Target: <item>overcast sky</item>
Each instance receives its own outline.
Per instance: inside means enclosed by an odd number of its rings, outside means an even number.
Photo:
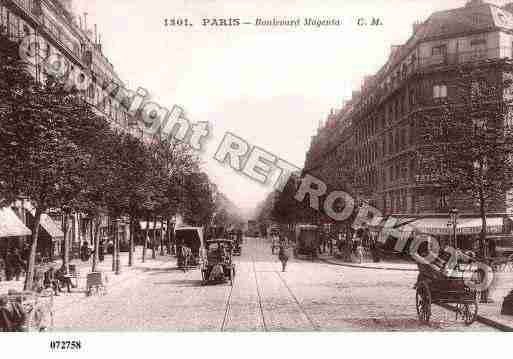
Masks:
[[[375,73],[386,61],[391,45],[404,43],[410,37],[412,22],[426,19],[433,11],[454,8],[465,4],[465,0],[400,1],[396,0],[329,0],[320,5],[318,0],[260,0],[256,1],[232,0],[75,0],[76,13],[88,12],[88,24],[91,29],[96,22],[100,31],[105,53],[130,88],[144,87],[150,91],[157,102],[170,108],[175,104],[183,105],[192,121],[209,121],[213,126],[214,136],[208,143],[205,159],[206,168],[221,190],[244,209],[252,209],[270,189],[257,184],[212,160],[214,154],[226,131],[230,131],[302,168],[311,137],[321,120],[325,119],[331,108],[338,108],[361,83],[363,76]],[[298,16],[342,18],[345,25],[337,27],[285,29],[281,28],[261,28],[250,26],[223,28],[201,27],[201,18],[230,17],[251,21],[257,17],[268,18]],[[376,28],[355,26],[357,17],[382,17],[384,26]],[[189,18],[195,26],[189,28],[165,27],[163,20],[167,18]],[[508,1],[493,1],[501,5]]]

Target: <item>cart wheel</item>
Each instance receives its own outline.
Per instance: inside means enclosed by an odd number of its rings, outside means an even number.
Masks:
[[[424,324],[428,324],[430,319],[431,313],[431,306],[432,300],[431,293],[427,284],[423,282],[418,285],[416,293],[416,303],[417,313],[420,321]]]
[[[477,296],[475,296],[474,301],[470,303],[467,303],[463,304],[462,313],[465,325],[469,326],[473,324],[476,321],[477,317],[478,309],[478,305]]]

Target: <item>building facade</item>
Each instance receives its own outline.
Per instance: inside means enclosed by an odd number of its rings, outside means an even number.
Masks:
[[[442,107],[442,100],[454,98],[458,90],[457,70],[463,66],[476,68],[487,74],[484,78],[472,79],[472,86],[482,86],[484,82],[492,86],[497,86],[506,73],[510,72],[513,59],[513,3],[500,7],[477,0],[471,0],[459,8],[433,13],[424,23],[414,23],[411,37],[404,45],[392,46],[388,61],[376,74],[365,78],[360,91],[354,92],[351,99],[341,110],[333,111],[314,137],[306,159],[305,170],[323,180],[323,173],[339,161],[342,156],[348,157],[344,162],[354,173],[357,179],[353,193],[361,194],[367,201],[385,214],[409,217],[432,215],[441,219],[429,227],[442,233],[449,233],[447,226],[447,212],[454,206],[470,221],[478,212],[474,202],[468,198],[454,196],[438,186],[430,175],[420,172],[416,153],[423,140],[419,130],[419,120],[434,113]],[[508,206],[505,202],[493,209],[503,217],[501,233],[506,231]],[[479,233],[478,224],[473,231]]]
[[[123,131],[147,141],[147,136],[130,117],[125,107],[120,104],[112,94],[107,94],[103,89],[109,86],[124,89],[125,85],[104,53],[96,26],[93,30],[89,28],[86,14],[78,16],[73,13],[73,5],[72,0],[0,0],[0,33],[8,36],[11,40],[20,42],[28,36],[40,39],[39,44],[40,49],[45,57],[56,56],[64,63],[63,67],[68,74],[78,69],[85,74],[92,80],[87,90],[82,91],[81,97],[92,106],[97,114],[106,118],[113,128]],[[81,242],[88,241],[91,237],[89,219],[80,214],[75,214],[70,217],[67,227],[69,238],[73,241],[72,246],[77,251]],[[36,80],[43,82],[48,78],[44,65],[36,62],[29,70]],[[51,216],[61,222],[61,229],[64,219],[59,210],[52,210]],[[120,229],[124,233],[125,241],[128,237],[127,225],[122,225]],[[25,218],[27,214],[21,207],[17,212],[20,218]],[[108,221],[102,221],[104,227],[108,227]]]

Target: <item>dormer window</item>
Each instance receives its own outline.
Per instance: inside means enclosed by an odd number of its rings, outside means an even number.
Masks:
[[[443,99],[447,97],[447,86],[444,84],[438,84],[433,86],[433,98],[436,99]]]
[[[432,48],[432,56],[445,56],[447,53],[447,47],[445,44],[443,45],[436,46]]]

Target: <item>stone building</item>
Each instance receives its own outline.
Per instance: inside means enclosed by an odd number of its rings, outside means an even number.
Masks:
[[[312,139],[311,147],[307,155],[305,170],[322,179],[325,171],[336,163],[338,157],[351,155],[351,169],[358,180],[356,192],[386,215],[419,219],[413,224],[431,233],[449,235],[452,229],[448,225],[448,213],[451,208],[456,207],[461,215],[456,232],[470,236],[480,232],[481,226],[477,218],[477,208],[470,198],[455,197],[435,184],[430,176],[419,172],[415,152],[421,141],[418,129],[418,120],[422,115],[431,113],[441,106],[440,100],[453,97],[457,91],[455,73],[462,66],[470,66],[481,69],[488,74],[485,78],[474,79],[477,87],[485,83],[497,84],[507,70],[511,71],[513,56],[513,3],[500,7],[477,0],[471,0],[459,8],[432,13],[425,22],[413,24],[411,37],[404,45],[392,46],[388,61],[375,75],[366,77],[359,92],[354,92],[350,101],[339,111],[331,113],[326,122]],[[495,234],[509,234],[510,223],[507,206],[504,202],[488,220],[489,232]]]
[[[63,67],[68,73],[78,69],[92,80],[90,86],[82,94],[84,100],[91,104],[98,114],[107,118],[113,127],[144,139],[145,134],[130,118],[127,112],[113,96],[102,93],[102,88],[112,84],[124,89],[125,85],[116,72],[114,67],[103,52],[101,41],[95,25],[92,31],[87,22],[87,13],[79,16],[73,13],[73,5],[72,0],[0,0],[0,32],[15,41],[21,41],[29,35],[41,40],[38,45],[44,57],[57,56],[63,61]],[[73,247],[77,249],[81,242],[90,239],[88,219],[80,214],[74,214],[68,224],[69,236],[73,241]],[[47,74],[44,66],[36,61],[29,70],[38,81],[45,81]],[[49,214],[58,221],[62,221],[62,215],[59,210],[54,210]],[[127,225],[123,220],[119,230],[128,238]],[[30,214],[22,208],[18,208],[17,213],[22,219]],[[106,228],[109,221],[103,221]],[[108,232],[105,228],[102,232]]]

